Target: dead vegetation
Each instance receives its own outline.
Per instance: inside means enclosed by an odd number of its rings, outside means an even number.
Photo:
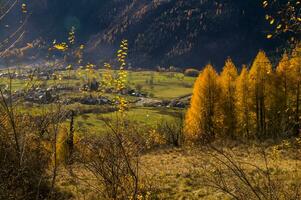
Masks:
[[[113,125],[109,122],[105,121],[109,129],[108,133],[102,136],[88,137],[84,139],[77,145],[78,155],[77,163],[85,170],[92,174],[97,184],[94,188],[97,195],[104,199],[137,199],[140,197],[147,195],[147,188],[145,188],[140,176],[142,173],[140,165],[140,155],[143,150],[141,143],[141,137],[136,129],[130,125],[126,125],[124,121],[120,120]]]
[[[56,164],[52,169],[52,160],[55,160],[56,153],[53,154],[57,139],[56,137],[59,124],[61,123],[61,112],[43,116],[38,120],[30,116],[22,114],[16,109],[15,104],[9,98],[5,98],[1,90],[0,92],[0,173],[1,177],[0,182],[0,199],[46,199],[58,193],[57,189],[54,184],[56,175]],[[52,178],[52,184],[49,183]],[[45,123],[40,123],[42,121]]]
[[[168,148],[155,151],[142,157],[142,162],[148,166],[149,172],[148,176],[152,176],[158,190],[157,195],[159,199],[258,199],[300,199],[300,193],[301,175],[300,171],[301,159],[291,155],[300,155],[300,148],[292,147],[283,149],[283,142],[277,143],[264,143],[266,144],[254,143],[240,144],[236,142],[230,142],[226,145],[222,142],[217,142],[208,148],[200,147],[185,147],[178,149]],[[261,145],[267,148],[263,153]],[[293,140],[288,142],[292,144],[296,142]]]
[[[301,187],[300,172],[297,166],[289,173],[285,174],[285,171],[281,168],[281,164],[277,164],[271,163],[270,158],[265,150],[261,150],[259,153],[260,164],[256,164],[250,160],[242,160],[241,158],[237,158],[234,154],[228,151],[220,150],[214,147],[210,147],[213,149],[213,153],[210,153],[213,159],[208,166],[204,168],[204,173],[201,174],[204,179],[204,185],[211,188],[224,193],[232,199],[242,200],[246,199],[255,200],[279,200],[283,199],[292,200],[301,198]]]

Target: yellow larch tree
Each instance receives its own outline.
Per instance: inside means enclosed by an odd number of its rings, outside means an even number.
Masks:
[[[299,135],[300,131],[301,115],[301,107],[300,109],[301,99],[301,42],[299,42],[294,49],[291,56],[290,63],[290,64],[292,72],[291,82],[292,80],[291,87],[292,96],[293,118],[295,118],[291,121],[294,121],[294,131],[295,135]]]
[[[292,78],[292,74],[289,57],[287,53],[284,53],[279,63],[276,68],[275,86],[278,88],[274,94],[275,106],[277,108],[277,112],[274,114],[278,117],[275,123],[279,123],[278,124],[279,131],[284,132],[288,131],[289,127],[289,120],[291,111],[290,106],[290,101],[291,101],[289,88],[290,88]]]
[[[201,72],[194,85],[193,94],[190,107],[186,114],[184,131],[187,139],[194,140],[208,141],[213,139],[217,133],[218,123],[220,121],[220,117],[218,109],[218,103],[220,92],[220,88],[218,80],[218,74],[214,69],[212,65],[208,64],[202,72]]]
[[[237,122],[235,104],[236,100],[235,95],[236,97],[236,80],[238,76],[237,68],[236,67],[230,58],[228,58],[225,63],[225,65],[222,72],[219,81],[220,79],[221,92],[222,98],[220,98],[220,106],[222,113],[222,119],[223,125],[222,123],[223,128],[222,131],[225,136],[230,136],[228,137],[234,138],[236,131]]]
[[[246,66],[244,65],[238,78],[237,77],[236,86],[236,92],[235,96],[236,100],[236,104],[235,109],[236,107],[237,121],[237,131],[241,136],[246,137],[250,137],[250,108],[250,93],[249,76],[248,71]]]
[[[201,110],[202,110],[201,106],[202,102],[201,103],[202,92],[200,88],[202,79],[203,79],[203,72],[201,72],[196,80],[194,84],[193,92],[190,104],[190,107],[187,112],[185,118],[185,122],[184,131],[187,139],[191,140],[195,140],[200,136],[201,130],[201,119],[202,121],[201,114]]]
[[[266,55],[264,51],[259,51],[251,67],[249,75],[250,80],[250,84],[251,104],[252,112],[251,119],[256,128],[254,131],[257,137],[266,137],[268,132],[267,128],[269,120],[269,112],[271,108],[272,98],[270,94],[273,86],[272,81],[272,76],[273,72],[272,69],[272,65],[270,61]]]
[[[283,93],[285,105],[289,99],[288,98],[288,87],[290,79],[291,74],[290,62],[289,57],[287,53],[284,53],[281,60],[280,61],[276,69],[277,81],[277,83],[279,83],[280,90],[279,92]]]

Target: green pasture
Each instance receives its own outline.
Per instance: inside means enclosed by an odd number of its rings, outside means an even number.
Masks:
[[[185,76],[181,73],[169,72],[140,71],[140,72],[128,71],[128,85],[132,88],[137,90],[138,88],[141,92],[149,94],[152,97],[162,99],[171,99],[175,98],[192,93],[192,89],[195,78]],[[61,85],[79,87],[83,84],[83,80],[84,74],[80,78],[77,71],[71,71],[71,76],[75,78],[71,79],[66,79],[68,72],[64,71],[63,72],[59,72],[63,78],[59,80],[39,80],[35,79],[29,83],[29,81],[25,80],[15,79],[11,80],[11,87],[13,91],[25,89],[27,84],[37,86],[42,85],[46,86]],[[10,80],[7,78],[0,78],[0,85],[10,85]],[[103,72],[103,70],[99,70],[98,79],[100,79]]]
[[[179,109],[163,108],[147,108],[143,107],[141,108],[133,108],[125,113],[127,119],[129,119],[132,123],[136,123],[138,127],[139,125],[144,126],[151,128],[155,128],[160,123],[166,121],[171,121],[175,119],[178,115],[184,111]],[[117,111],[112,113],[98,114],[91,114],[93,113],[86,114],[76,117],[76,127],[79,133],[101,133],[109,129],[103,119],[107,119],[112,123],[120,117]]]

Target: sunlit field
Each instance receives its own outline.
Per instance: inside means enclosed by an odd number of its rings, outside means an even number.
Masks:
[[[142,93],[147,94],[147,97],[143,97],[146,102],[169,100],[180,98],[184,96],[190,96],[192,93],[192,88],[195,78],[186,76],[182,73],[176,72],[166,72],[144,71],[138,72],[128,71],[127,85],[135,90],[138,84]],[[163,121],[170,120],[175,117],[180,113],[184,114],[185,109],[179,109],[162,106],[144,106],[143,103],[139,103],[139,97],[128,95],[122,95],[130,102],[134,102],[138,101],[138,103],[131,103],[130,108],[127,113],[130,119],[141,125],[152,127],[154,127]],[[116,112],[113,110],[107,111],[104,105],[86,105],[76,102],[66,105],[65,104],[66,109],[81,110],[82,112],[77,118],[76,127],[79,132],[88,132],[92,131],[102,133],[106,128],[102,118],[112,118],[116,117]],[[65,79],[68,73],[63,71],[59,73],[63,76],[62,80],[41,80],[35,78],[34,83],[35,87],[47,88],[57,86],[71,86],[74,90],[59,92],[60,100],[64,100],[85,96],[105,96],[111,100],[115,96],[109,93],[97,92],[86,92],[80,91],[76,85],[82,85],[84,81],[79,78],[78,71],[71,71],[70,74],[75,75],[70,79]],[[32,104],[19,105],[18,109],[24,113],[35,115],[43,115],[56,107],[56,103],[50,103],[41,105],[36,103]],[[15,78],[11,80],[8,78],[1,78],[1,83],[7,87],[11,87],[13,92],[22,91],[27,91],[32,81],[26,79],[22,80]],[[100,70],[97,72],[99,77],[101,77],[105,70]],[[152,84],[148,83],[150,79],[152,79]],[[2,70],[2,72],[6,72],[6,70]]]

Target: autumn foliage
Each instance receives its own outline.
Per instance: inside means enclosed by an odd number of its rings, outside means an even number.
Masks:
[[[188,137],[192,139],[197,139],[199,138],[207,140],[209,139],[213,139],[216,134],[219,114],[218,104],[220,96],[220,85],[218,81],[218,75],[213,66],[209,64],[205,68],[200,74],[195,83],[191,102],[191,106],[186,115],[185,131]]]
[[[221,108],[222,112],[222,121],[224,126],[223,129],[223,133],[227,135],[231,135],[234,136],[236,129],[237,122],[236,115],[236,107],[235,109],[236,100],[235,95],[236,97],[236,80],[238,76],[237,68],[235,66],[231,59],[229,58],[226,62],[223,70],[220,77],[220,82],[222,97],[220,103]]]
[[[300,106],[301,60],[301,46],[299,43],[290,54],[285,53],[276,68],[274,69],[269,59],[263,51],[259,51],[249,70],[244,65],[239,75],[237,69],[229,57],[220,75],[214,69],[212,65],[207,65],[196,80],[191,101],[191,105],[186,114],[185,127],[185,134],[187,139],[206,141],[218,137],[225,137],[235,138],[239,137],[254,138],[277,138],[282,136],[295,135],[299,135],[301,119]]]

